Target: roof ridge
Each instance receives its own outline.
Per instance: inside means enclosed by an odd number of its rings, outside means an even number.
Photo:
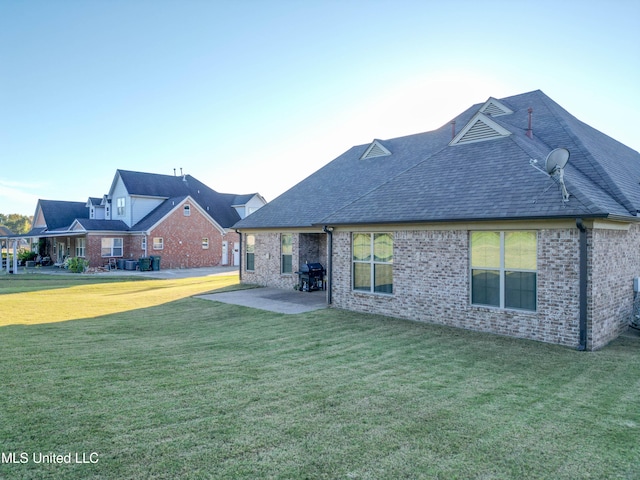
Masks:
[[[579,135],[575,133],[566,120],[565,116],[558,113],[557,110],[559,108],[567,115],[571,116],[577,122],[583,123],[543,93],[541,91],[541,100],[549,110],[550,114],[554,116],[560,126],[565,132],[575,143],[581,153],[598,174],[603,181],[604,190],[611,195],[613,199],[627,210],[631,215],[637,215],[637,210],[632,201],[628,198],[609,174],[586,146]],[[591,180],[598,186],[598,179],[593,179],[585,172],[573,165],[575,169]]]

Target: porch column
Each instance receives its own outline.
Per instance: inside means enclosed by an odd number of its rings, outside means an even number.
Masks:
[[[14,275],[18,273],[17,267],[18,269],[17,249],[18,240],[14,240],[13,245],[13,269]]]

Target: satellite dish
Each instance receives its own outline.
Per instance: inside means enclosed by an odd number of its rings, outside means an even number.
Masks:
[[[549,153],[545,160],[545,166],[546,172],[550,175],[564,168],[568,161],[570,156],[570,152],[564,148],[556,148]]]

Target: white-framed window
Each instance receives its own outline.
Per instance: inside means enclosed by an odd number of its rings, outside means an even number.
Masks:
[[[185,204],[183,207],[183,215],[186,216],[190,216],[191,209],[189,204]]]
[[[147,237],[145,236],[144,235],[141,239],[141,249],[144,251],[146,251],[147,247]]]
[[[95,208],[96,207],[92,206],[90,208],[90,219],[94,219],[95,217]]]
[[[101,238],[101,257],[123,257],[123,238]]]
[[[126,203],[125,197],[119,197],[116,199],[117,211],[117,216],[125,216],[125,201]]]
[[[202,248],[204,249],[208,249],[209,247],[209,239],[207,238],[202,238]]]
[[[163,241],[163,237],[154,237],[153,240],[153,249],[156,250],[163,250],[163,245],[164,245]]]
[[[108,205],[106,205],[105,210],[105,217],[106,219],[110,219],[110,206]]]
[[[374,293],[393,294],[393,233],[353,233],[352,238],[353,287],[353,291],[360,291]]]
[[[255,271],[255,235],[246,235],[246,244],[245,248],[246,256],[246,265],[245,267],[247,271]]]
[[[533,231],[475,231],[470,234],[471,264],[471,304],[476,305],[483,305],[503,308],[536,311],[537,301],[537,233]]]
[[[75,256],[78,257],[85,257],[86,245],[86,240],[83,236],[82,238],[76,238],[75,247]]]
[[[291,274],[293,270],[292,269],[292,234],[281,234],[281,273],[286,274]]]

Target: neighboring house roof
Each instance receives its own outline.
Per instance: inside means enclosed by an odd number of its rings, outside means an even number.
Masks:
[[[640,154],[575,118],[538,89],[532,92],[474,105],[455,118],[455,136],[450,122],[434,131],[355,146],[250,216],[238,222],[234,228],[246,229],[349,224],[539,218],[602,217],[636,220],[640,205]],[[563,203],[561,193],[554,180],[531,166],[532,158],[542,164],[551,151],[559,147],[569,149],[570,158],[564,170],[564,179],[570,198]],[[529,108],[532,108],[532,137],[527,136]]]
[[[217,223],[224,228],[230,228],[240,219],[240,215],[231,206],[239,204],[239,200],[246,199],[244,203],[257,194],[238,195],[234,194],[225,194],[217,192],[190,175],[177,176],[156,174],[122,170],[117,170],[116,181],[118,174],[130,195],[146,196],[169,199],[190,196]],[[147,217],[132,227],[132,230],[140,230],[140,224],[149,222]],[[168,204],[165,208],[170,209]],[[155,215],[152,211],[150,215]]]
[[[50,231],[68,227],[76,218],[89,218],[89,210],[85,202],[56,201],[52,200],[41,200],[39,202],[39,206],[43,214],[46,221],[46,229]]]
[[[80,229],[86,231],[127,231],[128,229],[127,225],[120,220],[89,219],[76,219],[69,228],[69,230],[76,230]]]
[[[8,236],[13,235],[13,232],[11,230],[4,226],[0,225],[0,236]]]
[[[78,202],[39,200],[36,210],[36,218],[42,218],[47,227],[40,225],[23,236],[40,236],[44,234],[60,234],[72,231],[105,231],[138,232],[148,230],[161,220],[180,203],[189,198],[220,228],[229,228],[241,218],[235,207],[244,205],[259,194],[249,194],[243,195],[218,193],[190,175],[180,176],[173,176],[121,170],[117,170],[111,190],[120,177],[129,195],[159,199],[163,202],[136,224],[130,227],[121,220],[89,219],[89,207],[109,203],[108,197],[89,197],[87,202]]]

